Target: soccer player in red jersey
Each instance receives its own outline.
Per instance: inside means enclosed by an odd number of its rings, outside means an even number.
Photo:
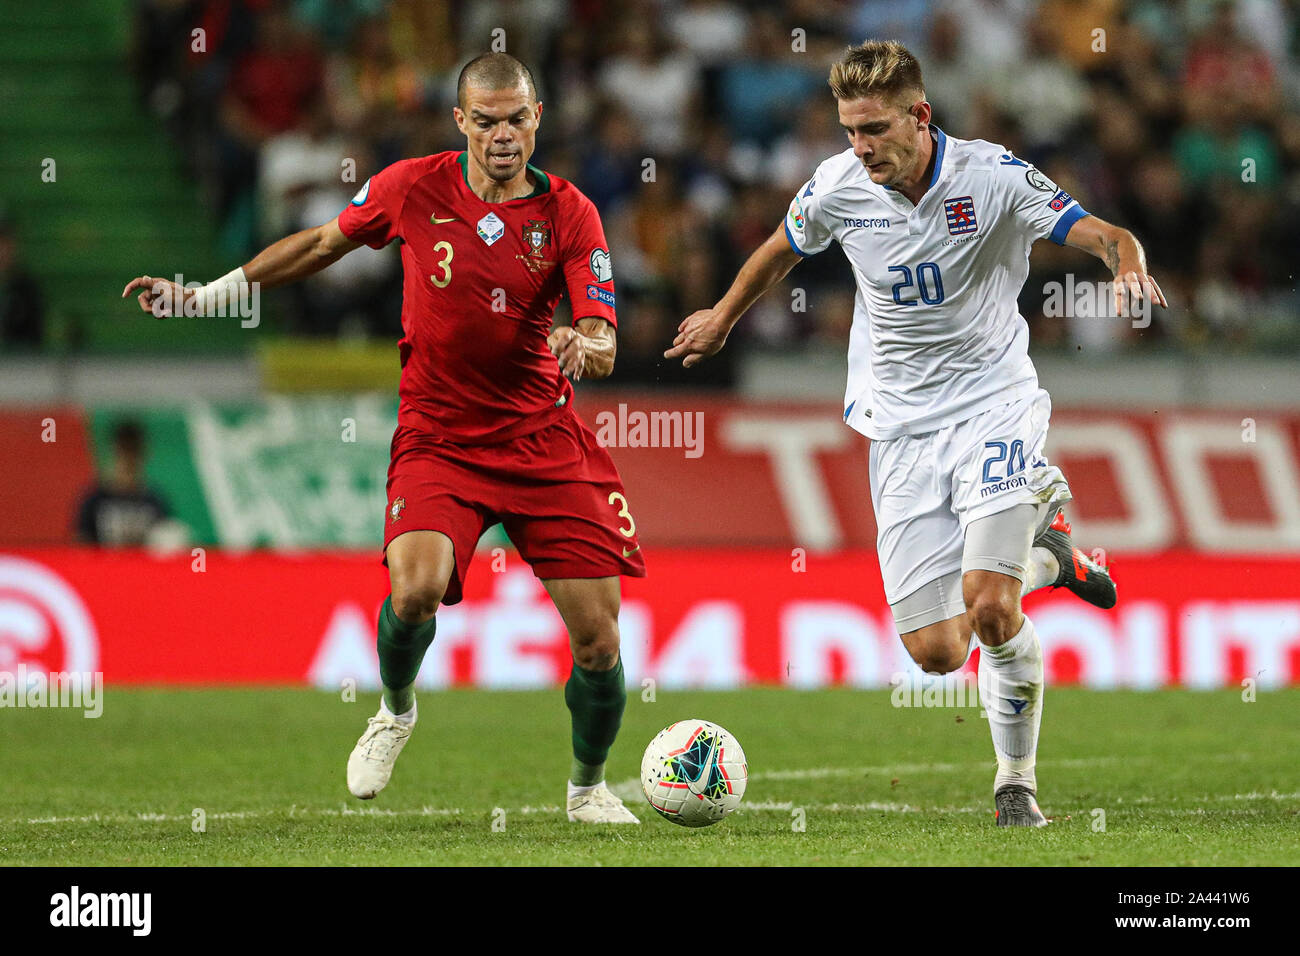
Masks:
[[[347,781],[353,795],[367,800],[383,789],[416,721],[414,685],[424,654],[434,638],[438,606],[460,602],[468,562],[483,531],[498,520],[546,588],[568,629],[574,662],[564,693],[572,718],[573,759],[566,802],[571,821],[639,823],[604,783],[604,762],[620,726],[626,695],[618,632],[619,575],[644,576],[644,564],[623,486],[611,458],[572,410],[572,379],[606,377],[614,365],[616,319],[610,255],[596,208],[574,185],[528,164],[542,112],[530,71],[504,52],[473,59],[461,72],[454,118],[468,145],[465,150],[400,161],[372,176],[335,221],[284,238],[226,277],[195,290],[143,275],[127,285],[124,296],[138,289],[141,309],[157,313],[213,314],[227,296],[244,294],[251,283],[272,287],[313,275],[363,243],[378,248],[400,239],[404,277],[398,425],[391,444],[384,550],[392,590],[379,615],[377,646],[384,692],[380,708],[348,759]],[[566,290],[572,303],[573,326],[551,329],[556,304]]]

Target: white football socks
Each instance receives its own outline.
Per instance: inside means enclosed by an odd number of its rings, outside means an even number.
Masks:
[[[402,714],[393,714],[381,696],[380,713],[392,717],[398,722],[408,726],[414,726],[417,719],[417,704],[413,701],[411,709]]]
[[[1060,567],[1058,560],[1046,547],[1033,547],[1030,554],[1030,558],[1021,589],[1021,597],[1037,589],[1054,583],[1059,575]]]
[[[979,641],[981,653],[978,676],[981,702],[987,715],[998,764],[994,787],[995,791],[1005,785],[1016,784],[1036,792],[1035,764],[1044,685],[1044,668],[1042,651],[1032,622],[1026,616],[1021,630],[1007,642],[995,648]]]

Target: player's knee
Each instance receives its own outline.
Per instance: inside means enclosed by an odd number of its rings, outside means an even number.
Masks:
[[[393,611],[399,619],[410,624],[423,623],[434,616],[445,595],[447,580],[436,575],[428,574],[393,581],[391,601]]]
[[[967,605],[973,628],[984,643],[996,646],[1010,639],[1015,634],[1020,613],[1019,601],[1016,596],[1002,591],[988,589],[979,591]]]
[[[619,635],[617,617],[592,617],[570,630],[571,647],[575,664],[587,670],[602,671],[611,669],[617,664],[619,652]]]
[[[967,657],[967,645],[959,645],[951,641],[939,641],[935,640],[914,649],[910,654],[918,667],[927,674],[946,674],[957,670],[964,664]]]

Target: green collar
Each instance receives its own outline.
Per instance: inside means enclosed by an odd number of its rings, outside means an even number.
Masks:
[[[522,199],[529,199],[550,192],[550,180],[548,175],[540,169],[530,164],[526,164],[526,169],[534,175],[537,182],[535,189],[529,194],[506,201],[516,201]],[[456,160],[460,166],[467,187],[473,191],[468,182],[468,156],[467,151],[462,151]]]

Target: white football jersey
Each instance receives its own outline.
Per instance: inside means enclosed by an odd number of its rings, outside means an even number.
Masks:
[[[1028,356],[1028,328],[1017,307],[1017,297],[1027,277],[1029,250],[1034,240],[1047,237],[1061,245],[1072,224],[1088,213],[1038,170],[994,143],[952,138],[932,126],[937,154],[930,186],[916,206],[894,189],[873,183],[851,148],[823,162],[794,198],[784,223],[788,240],[803,257],[825,250],[833,239],[841,245],[854,272],[857,289],[849,346],[844,421],[870,438],[883,439],[932,431],[970,418],[989,408],[1035,393],[1038,387],[1036,372]]]

